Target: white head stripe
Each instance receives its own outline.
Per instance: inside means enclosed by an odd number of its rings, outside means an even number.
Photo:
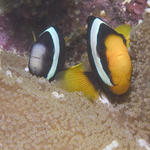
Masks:
[[[107,75],[104,69],[103,69],[100,57],[97,55],[97,38],[99,30],[101,24],[104,23],[104,22],[97,18],[93,21],[90,33],[90,44],[92,52],[92,56],[94,61],[94,63],[96,67],[96,69],[99,75],[105,84],[110,85],[108,86],[113,86],[111,82],[109,77]]]
[[[49,80],[49,79],[53,77],[56,71],[58,63],[59,55],[60,51],[60,47],[59,38],[57,33],[55,29],[53,28],[55,27],[51,27],[47,29],[41,34],[41,35],[46,32],[50,32],[49,33],[52,37],[53,42],[54,46],[54,55],[52,64],[50,69],[48,73],[46,78]]]

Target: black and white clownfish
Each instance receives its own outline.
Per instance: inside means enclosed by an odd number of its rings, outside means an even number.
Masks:
[[[29,70],[32,74],[40,77],[44,77],[48,80],[53,80],[55,76],[58,71],[62,70],[65,62],[65,43],[63,38],[60,32],[56,27],[52,26],[50,27],[40,34],[36,42],[34,42],[32,46],[30,51],[29,60],[28,64]]]
[[[65,46],[64,41],[60,33],[57,32],[55,27],[50,27],[42,33],[40,35],[38,39],[36,40],[34,33],[33,34],[34,41],[35,41],[31,48],[31,51],[29,57],[29,64],[28,64],[30,72],[34,75],[41,77],[43,76],[44,77],[51,81],[53,79],[55,79],[60,82],[58,82],[59,86],[68,91],[69,92],[73,92],[77,91],[81,92],[87,97],[91,100],[95,100],[97,99],[99,95],[98,91],[90,79],[90,73],[86,72],[82,64],[79,64],[66,69],[64,68],[63,67],[65,60]]]
[[[87,48],[89,60],[93,71],[96,75],[98,80],[106,85],[111,92],[117,95],[121,95],[125,93],[128,89],[130,85],[130,81],[132,69],[132,65],[131,61],[126,44],[126,40],[123,35],[119,33],[112,29],[109,25],[99,18],[93,16],[89,16],[87,20],[88,25],[87,36]]]

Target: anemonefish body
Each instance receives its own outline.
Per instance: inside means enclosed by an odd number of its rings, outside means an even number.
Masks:
[[[112,28],[99,18],[93,17],[95,16],[90,16],[87,21],[88,23],[88,31],[87,36],[88,34],[88,39],[87,41],[88,47],[87,49],[90,63],[93,71],[96,75],[98,80],[103,82],[111,91],[111,92],[115,94],[120,95],[124,94],[128,89],[130,85],[130,81],[132,68],[131,60],[127,50],[126,41],[123,35],[119,33],[118,33],[114,30]]]
[[[93,101],[97,100],[99,96],[99,94],[97,86],[93,86],[97,84],[93,84],[94,80],[93,77],[90,72],[85,72],[85,70],[82,64],[78,64],[63,71],[58,73],[56,76],[56,80],[59,80],[59,86],[66,90],[70,92],[74,92],[76,91],[81,92],[88,98]]]
[[[41,33],[36,42],[34,42],[31,48],[30,53],[28,66],[31,73],[34,75],[41,77],[43,76],[44,77],[48,80],[53,80],[57,72],[61,70],[63,68],[65,60],[65,45],[64,40],[61,34],[56,27],[52,26]]]

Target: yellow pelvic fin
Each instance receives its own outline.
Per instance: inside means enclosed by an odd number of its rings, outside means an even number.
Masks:
[[[83,94],[89,98],[89,99],[94,100],[98,99],[99,95],[98,92],[88,78],[84,73],[84,68],[82,64],[77,64],[79,65],[76,65],[70,68],[65,71],[63,71],[59,77],[61,78],[62,82],[62,84],[63,88],[70,92],[74,92],[76,91],[83,92]]]
[[[36,36],[34,31],[32,31],[33,41],[36,42],[37,40]]]
[[[130,38],[131,26],[127,24],[123,24],[118,26],[115,28],[115,31],[123,35],[125,38],[127,42],[127,47],[130,47]]]

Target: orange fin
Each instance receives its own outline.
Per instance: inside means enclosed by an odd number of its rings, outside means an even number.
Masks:
[[[131,27],[132,29],[131,25],[125,24],[124,24],[117,26],[115,29],[115,31],[123,35],[125,38],[127,42],[127,47],[130,47],[130,37]]]

